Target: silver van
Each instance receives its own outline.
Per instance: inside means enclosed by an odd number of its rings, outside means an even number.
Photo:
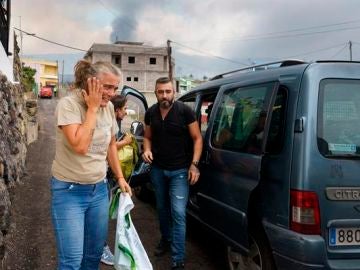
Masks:
[[[360,62],[320,61],[309,63],[292,60],[285,61],[256,66],[219,75],[178,98],[195,110],[204,139],[204,149],[200,164],[201,178],[197,185],[191,186],[188,214],[203,224],[223,240],[227,248],[228,269],[272,269],[360,269]],[[123,93],[132,95],[133,91],[124,87]],[[144,193],[147,183],[136,189]]]

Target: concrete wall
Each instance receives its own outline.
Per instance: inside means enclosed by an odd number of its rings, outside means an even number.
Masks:
[[[122,71],[122,80],[123,84],[129,86],[138,90],[145,95],[149,104],[153,104],[155,101],[153,94],[156,80],[160,77],[168,77],[169,73],[167,50],[167,47],[154,47],[136,44],[93,44],[91,52],[87,56],[92,63],[99,61],[109,61],[118,66]],[[135,63],[129,63],[129,57],[135,57]],[[150,58],[156,58],[156,64],[150,64]]]
[[[143,92],[146,97],[151,97],[148,101],[150,103],[154,102],[152,101],[151,96],[153,93],[155,85],[155,81],[160,77],[168,77],[168,66],[166,60],[165,62],[166,57],[157,55],[149,55],[130,53],[125,53],[121,55],[121,64],[118,65],[122,72],[122,80],[123,84],[131,87]],[[99,61],[109,61],[115,64],[114,58],[119,55],[112,56],[112,54],[108,52],[101,53],[97,52],[93,52],[91,61],[94,62]],[[149,65],[149,57],[156,57],[156,65]],[[135,63],[133,64],[128,63],[128,56],[135,56]],[[137,81],[134,79],[137,78]]]
[[[14,82],[13,69],[13,65],[6,53],[3,46],[2,45],[0,41],[0,65],[2,73],[7,77],[9,81]]]
[[[92,55],[92,63],[94,63],[98,61],[104,61],[111,62],[111,54],[105,53],[97,53]]]
[[[165,62],[166,57],[162,55],[147,54],[125,53],[121,55],[121,65],[119,65],[123,73],[123,79],[125,84],[138,90],[142,92],[154,92],[154,87],[155,81],[160,77],[164,77],[168,76],[168,70],[166,60]],[[129,56],[135,57],[135,63],[129,63]],[[156,64],[150,64],[150,58],[156,58]],[[139,81],[134,81],[136,77]],[[128,80],[130,77],[130,81]]]

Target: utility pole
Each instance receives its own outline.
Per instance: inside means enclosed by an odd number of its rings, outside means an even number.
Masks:
[[[56,60],[56,66],[57,78],[57,82],[54,88],[53,87],[53,91],[54,97],[57,97],[60,89],[58,88],[60,88],[59,79],[59,62],[60,61]]]
[[[64,59],[62,62],[62,70],[61,85],[63,89],[64,87]]]
[[[19,21],[20,35],[20,54],[22,58],[23,55],[23,36],[22,27],[21,20],[21,16],[17,16],[19,17]]]
[[[171,61],[171,47],[170,45],[171,41],[169,40],[167,40],[167,51],[168,57],[169,73],[169,78],[172,83],[173,80],[172,64]]]
[[[56,67],[57,77],[58,79],[57,80],[59,81],[59,64],[57,59],[56,61]]]
[[[352,41],[349,41],[349,49],[350,57],[350,61],[352,61]]]

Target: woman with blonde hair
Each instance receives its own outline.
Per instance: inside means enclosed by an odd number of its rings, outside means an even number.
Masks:
[[[56,238],[58,257],[58,269],[65,270],[90,270],[98,269],[103,248],[107,236],[108,222],[108,189],[106,176],[107,162],[111,168],[122,191],[131,193],[131,189],[125,180],[118,162],[115,135],[118,131],[113,105],[109,101],[115,94],[121,79],[121,74],[118,68],[107,62],[101,62],[91,63],[85,60],[80,60],[75,67],[75,90],[69,95],[60,100],[56,109],[56,152],[52,167],[51,192],[51,203],[52,219]]]

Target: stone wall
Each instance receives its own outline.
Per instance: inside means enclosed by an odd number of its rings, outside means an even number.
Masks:
[[[27,147],[28,144],[37,139],[37,120],[36,118],[37,104],[36,100],[25,100],[22,85],[18,83],[12,84],[0,71],[0,268],[6,253],[5,237],[10,228],[11,206],[11,196],[15,196],[13,187],[19,182],[25,171],[25,166]],[[16,81],[19,81],[21,70],[21,63],[18,55],[19,49],[15,41],[14,62],[14,77]]]
[[[19,181],[23,174],[25,169],[26,149],[26,130],[27,130],[25,118],[23,93],[20,84],[12,84],[0,71],[0,261],[2,260],[5,254],[4,237],[8,232],[10,224],[10,208],[11,204],[10,199],[9,188],[15,185],[15,183]]]

